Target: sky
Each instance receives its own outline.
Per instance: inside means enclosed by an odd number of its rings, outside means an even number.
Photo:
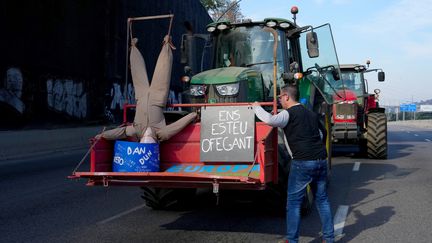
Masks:
[[[244,16],[253,20],[261,20],[267,17],[293,18],[290,12],[292,6],[298,6],[297,22],[300,26],[307,25],[317,26],[330,22],[340,64],[365,64],[367,59],[371,61],[370,68],[382,68],[387,78],[384,82],[378,82],[377,73],[373,72],[366,74],[370,93],[377,88],[381,90],[380,99],[380,104],[385,106],[402,104],[432,99],[432,0],[383,0],[379,1],[365,0],[360,1],[348,0],[305,0],[301,1],[273,0],[241,0],[240,6],[241,11]]]

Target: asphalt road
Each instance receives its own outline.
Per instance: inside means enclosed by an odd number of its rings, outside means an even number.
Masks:
[[[85,180],[73,181],[66,179],[85,151],[74,151],[69,153],[64,153],[24,160],[0,161],[0,242],[199,242],[276,242],[282,239],[285,231],[284,213],[267,204],[253,199],[262,195],[238,193],[222,196],[220,205],[216,207],[214,195],[202,191],[191,208],[182,210],[156,211],[145,207],[139,195],[140,189],[132,187],[85,187]],[[389,160],[372,160],[360,158],[351,153],[355,148],[337,147],[333,161],[332,180],[329,186],[329,191],[335,222],[335,227],[339,233],[338,242],[432,242],[432,167],[431,163],[432,151],[432,130],[424,130],[416,128],[389,125]],[[314,211],[302,219],[301,242],[318,242],[320,226],[318,213]]]

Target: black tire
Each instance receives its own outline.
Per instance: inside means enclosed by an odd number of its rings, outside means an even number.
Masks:
[[[378,159],[387,159],[387,119],[385,113],[368,113],[367,137],[367,153],[369,158]]]
[[[155,210],[173,209],[178,208],[183,208],[189,206],[193,200],[195,196],[196,192],[196,188],[178,188],[174,189],[168,188],[143,187],[142,186],[143,193],[141,196],[145,201],[145,205]]]
[[[368,149],[367,144],[367,139],[360,139],[359,142],[358,147],[359,145],[359,151],[358,156],[361,157],[368,157],[367,152]]]
[[[290,164],[291,158],[288,151],[284,141],[284,133],[282,129],[278,129],[278,184],[269,183],[264,193],[265,195],[263,198],[265,204],[270,208],[274,208],[278,210],[281,214],[285,212],[287,196],[287,191],[288,177],[290,168]]]

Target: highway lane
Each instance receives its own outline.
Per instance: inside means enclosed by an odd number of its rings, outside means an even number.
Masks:
[[[349,190],[342,193],[332,192],[339,205],[349,205],[349,211],[343,231],[344,235],[339,242],[431,242],[432,211],[428,209],[432,206],[432,143],[427,141],[432,139],[432,130],[405,126],[400,126],[389,123],[389,160],[371,160],[352,157],[347,163],[339,163],[335,166],[347,166],[345,172],[349,175],[344,182]],[[349,172],[349,165],[354,163],[360,161],[360,168],[358,172]],[[333,184],[332,190],[336,189]]]
[[[139,197],[139,189],[132,187],[84,187],[85,181],[71,181],[65,178],[85,151],[81,151],[42,158],[36,158],[32,161],[9,161],[5,167],[0,161],[0,242],[7,242],[162,242],[170,241],[185,242],[276,242],[282,238],[285,231],[284,213],[255,199],[262,194],[249,194],[222,195],[221,205],[216,206],[214,196],[210,193],[202,192],[190,208],[183,210],[157,211],[146,208]],[[430,242],[432,219],[432,167],[431,163],[432,151],[432,143],[425,139],[432,139],[432,131],[421,129],[389,125],[389,160],[372,160],[355,157],[344,149],[334,156],[332,178],[329,190],[333,214],[339,213],[344,216],[342,209],[347,209],[346,217],[341,217],[338,222],[338,232],[342,233],[337,242]],[[316,210],[302,220],[301,242],[318,242],[320,223]]]
[[[84,228],[117,212],[123,211],[132,207],[141,202],[137,196],[138,188],[95,188],[85,187],[85,181],[72,181],[66,178],[86,151],[75,151],[67,153],[54,154],[50,156],[14,161],[0,161],[0,242],[67,242],[69,232],[75,229]]]

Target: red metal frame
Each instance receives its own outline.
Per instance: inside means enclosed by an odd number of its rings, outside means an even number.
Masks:
[[[89,178],[88,185],[102,185],[106,186],[111,185],[135,185],[140,186],[173,187],[211,187],[216,183],[221,188],[260,190],[264,189],[266,184],[270,182],[277,183],[278,173],[277,152],[278,146],[277,128],[273,128],[262,122],[257,122],[255,128],[255,161],[243,162],[201,162],[199,157],[200,145],[200,135],[201,123],[190,124],[184,129],[169,140],[161,143],[160,148],[161,151],[171,151],[167,153],[160,152],[160,162],[161,172],[111,172],[114,141],[109,141],[104,139],[100,139],[91,151],[90,164],[90,172],[77,172],[70,178]],[[167,172],[166,170],[176,165],[189,166],[202,166],[211,165],[215,166],[240,165],[248,165],[247,169],[242,170],[240,175],[223,175],[211,173],[199,173]],[[249,103],[216,103],[214,104],[177,104],[169,105],[169,107],[191,107],[214,106],[241,106],[252,105]],[[126,121],[126,110],[136,105],[124,104],[124,121]],[[273,102],[263,102],[259,105],[268,106],[273,105]],[[259,172],[251,172],[254,165],[259,166]],[[97,141],[93,139],[93,143]]]
[[[365,99],[365,105],[366,103],[365,112],[368,113],[369,111],[370,110],[374,108],[377,108],[377,104],[375,99],[375,95],[373,94],[369,94]]]

